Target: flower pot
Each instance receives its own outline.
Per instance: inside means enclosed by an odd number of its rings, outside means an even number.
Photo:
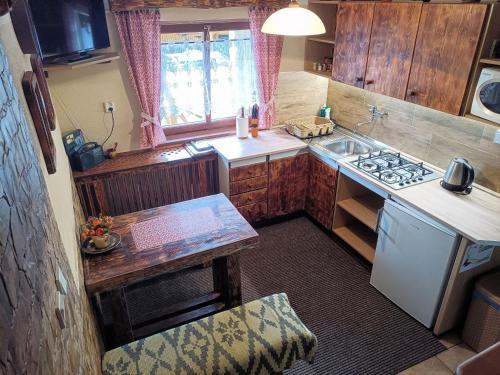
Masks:
[[[101,249],[105,248],[110,245],[110,236],[108,235],[105,235],[101,236],[93,236],[91,237],[94,244],[97,249]]]

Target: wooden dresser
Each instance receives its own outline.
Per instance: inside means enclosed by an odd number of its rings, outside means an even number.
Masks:
[[[114,216],[161,206],[218,193],[217,154],[213,153],[202,156],[194,156],[185,147],[161,148],[151,151],[131,153],[119,156],[111,160],[107,160],[96,167],[84,172],[74,172],[75,183],[85,215],[95,215],[101,213]]]

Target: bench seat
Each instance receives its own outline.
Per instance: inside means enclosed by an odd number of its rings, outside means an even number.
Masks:
[[[269,296],[246,304],[154,335],[123,346],[105,353],[102,363],[103,375],[132,375],[229,374],[275,374],[291,367],[296,360],[312,362],[317,348],[317,338],[301,321],[290,306],[286,294],[282,293]]]

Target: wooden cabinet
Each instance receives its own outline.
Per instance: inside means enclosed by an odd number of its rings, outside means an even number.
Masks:
[[[229,180],[229,197],[231,201],[245,219],[253,224],[267,218],[268,183],[268,165],[267,161],[252,162],[251,160],[242,165],[238,164],[230,167],[228,172]]]
[[[487,4],[423,4],[421,16],[406,96],[407,100],[417,104],[453,114],[458,115],[461,108],[471,68],[476,51],[487,8]]]
[[[332,72],[333,79],[344,83],[362,88],[364,84],[365,71],[369,48],[371,29],[375,3],[342,3],[338,6],[336,23],[335,42],[334,56]]]
[[[119,156],[114,159],[106,161],[95,168],[84,172],[74,172],[75,184],[85,216],[103,214],[115,216],[170,204],[218,193],[218,180],[217,155],[214,154],[194,159],[183,147],[166,151],[159,150],[150,152],[133,154],[129,156]],[[177,160],[168,161],[169,155]]]
[[[271,218],[292,213],[298,211],[303,210],[305,206],[305,198],[308,181],[308,153],[295,156],[269,160],[268,209],[268,217]]]
[[[418,3],[380,3],[375,5],[368,58],[364,85],[364,89],[401,99],[405,98],[406,90],[417,33],[422,4]]]
[[[338,171],[320,160],[315,156],[309,154],[309,182],[307,190],[305,205],[305,211],[313,218],[327,229],[331,229],[333,221],[334,208],[337,180]]]

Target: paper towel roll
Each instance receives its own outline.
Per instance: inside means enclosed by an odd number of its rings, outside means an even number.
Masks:
[[[249,119],[245,117],[244,118],[240,117],[236,117],[236,136],[239,138],[243,139],[248,137],[249,121]]]

